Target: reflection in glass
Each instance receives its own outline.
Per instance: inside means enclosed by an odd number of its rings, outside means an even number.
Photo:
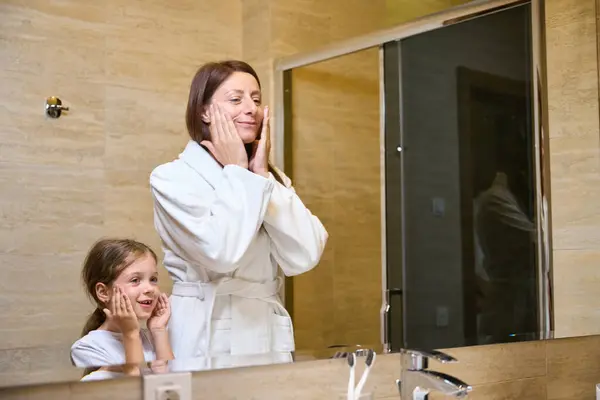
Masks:
[[[532,86],[531,12],[529,5],[523,5],[385,45],[386,157],[386,188],[388,289],[403,288],[402,307],[391,307],[392,350],[402,347],[419,348],[444,348],[468,345],[526,340],[536,337],[539,330],[537,269],[536,186]]]
[[[323,359],[331,355],[330,349],[358,345],[374,349],[381,339],[379,311],[381,306],[381,223],[380,138],[378,133],[380,124],[380,96],[379,53],[376,47],[357,52],[292,70],[289,74],[290,93],[286,118],[289,128],[286,132],[286,171],[290,176],[305,205],[322,220],[330,236],[317,268],[301,275],[286,279],[286,306],[293,318],[296,345],[295,360]]]

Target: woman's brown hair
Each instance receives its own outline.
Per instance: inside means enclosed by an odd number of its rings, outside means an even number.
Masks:
[[[191,84],[186,112],[186,124],[189,135],[193,140],[199,144],[204,140],[210,140],[210,133],[209,126],[202,118],[216,90],[235,72],[242,72],[252,75],[257,81],[259,88],[261,88],[260,80],[255,70],[248,64],[242,61],[236,60],[228,60],[217,62],[210,62],[203,65],[199,68],[194,77]],[[279,183],[283,183],[281,178],[276,172],[270,164],[269,170]],[[252,146],[250,143],[245,146],[249,157],[251,156]]]
[[[96,308],[93,313],[89,316],[83,328],[81,336],[87,335],[90,331],[98,329],[106,320],[106,316],[102,310],[106,307],[99,299],[96,292],[96,287],[97,283],[102,283],[109,287],[116,280],[122,271],[138,259],[146,255],[151,255],[157,262],[157,257],[155,253],[149,246],[131,239],[102,239],[95,243],[90,250],[85,260],[81,277],[89,297],[96,304]]]

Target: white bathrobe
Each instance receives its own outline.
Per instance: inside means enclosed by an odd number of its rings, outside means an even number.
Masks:
[[[164,263],[174,282],[171,299],[172,313],[169,325],[172,346],[178,365],[194,370],[274,363],[290,362],[294,344],[292,321],[277,295],[282,282],[277,273],[279,264],[286,276],[298,275],[315,267],[320,260],[328,235],[320,221],[304,205],[291,186],[289,179],[282,174],[285,185],[278,183],[272,175],[267,179],[238,166],[228,165],[222,168],[202,146],[191,140],[177,160],[159,166],[151,173],[150,184],[154,201],[155,227],[162,241],[165,256]]]

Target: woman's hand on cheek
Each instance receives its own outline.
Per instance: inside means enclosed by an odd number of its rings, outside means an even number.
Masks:
[[[268,177],[269,171],[268,161],[269,157],[271,143],[270,142],[270,114],[268,106],[265,108],[261,134],[259,140],[254,142],[252,156],[249,162],[249,170],[264,177]]]
[[[203,140],[200,144],[206,147],[217,161],[223,166],[230,165],[237,165],[246,169],[248,168],[248,158],[243,143],[231,118],[217,103],[210,104],[208,113],[210,121],[209,125],[211,140]]]

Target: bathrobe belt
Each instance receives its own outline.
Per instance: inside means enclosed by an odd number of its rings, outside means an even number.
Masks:
[[[210,356],[210,343],[212,335],[211,329],[215,298],[218,296],[231,295],[231,355],[248,355],[268,353],[272,351],[272,333],[274,308],[284,315],[290,316],[280,303],[277,296],[281,285],[281,278],[279,277],[272,281],[263,283],[249,281],[238,278],[227,277],[216,281],[208,282],[174,282],[172,296],[193,297],[206,302],[208,313],[206,317],[206,341],[201,352]],[[188,324],[194,325],[193,315]],[[198,333],[198,341],[202,334],[201,329]]]

